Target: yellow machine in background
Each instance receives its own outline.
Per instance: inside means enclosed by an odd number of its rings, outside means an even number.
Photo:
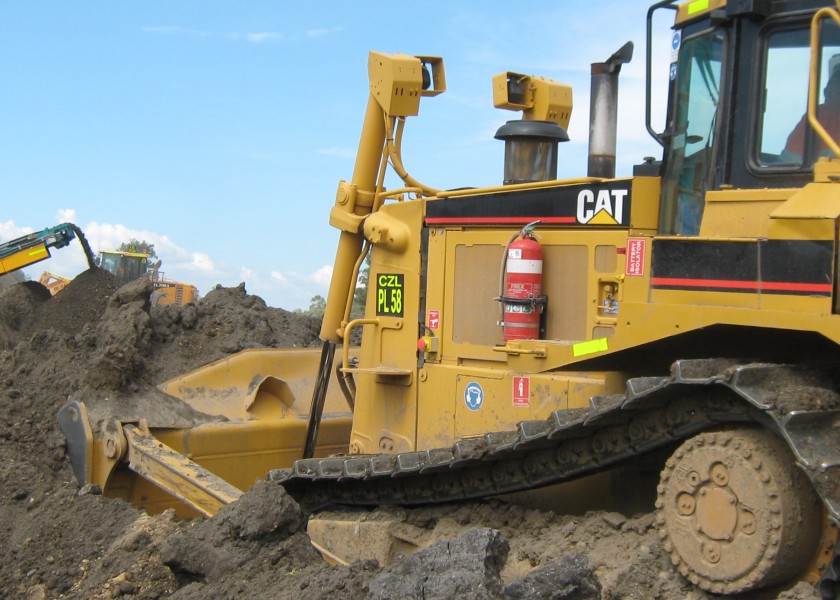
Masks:
[[[50,272],[46,271],[41,274],[38,281],[49,291],[53,297],[71,283],[72,279]]]
[[[0,275],[12,273],[31,265],[50,258],[50,249],[67,247],[73,239],[78,239],[85,254],[88,264],[92,268],[98,266],[114,275],[120,284],[124,284],[143,276],[149,276],[155,288],[152,297],[152,304],[172,304],[183,305],[194,301],[198,295],[197,288],[193,285],[164,278],[159,271],[160,260],[153,265],[149,264],[150,254],[118,251],[102,251],[95,257],[80,227],[70,223],[64,223],[0,244]],[[70,283],[72,279],[46,271],[38,279],[54,296]]]
[[[161,261],[149,265],[150,254],[122,251],[101,251],[97,258],[98,265],[105,270],[115,275],[120,283],[125,284],[147,274],[155,287],[152,297],[152,305],[163,304],[170,304],[183,305],[195,301],[198,296],[197,288],[193,285],[168,279],[167,280],[159,270]]]
[[[658,12],[673,11],[667,130],[656,132],[647,113],[647,128],[663,148],[662,159],[639,163],[631,177],[615,178],[616,107],[619,69],[632,57],[632,44],[592,68],[589,172],[580,178],[556,180],[557,143],[564,140],[573,102],[567,85],[508,71],[493,80],[495,105],[523,112],[524,119],[507,122],[496,134],[506,145],[503,186],[443,191],[411,178],[400,157],[405,119],[418,114],[420,100],[446,89],[442,58],[370,53],[370,94],[353,178],[340,182],[329,221],[341,234],[321,334],[322,352],[261,350],[235,355],[160,386],[196,411],[226,419],[192,426],[176,424],[152,412],[145,418],[89,414],[81,401],[68,402],[59,415],[78,479],[155,511],[173,505],[183,513],[211,514],[267,472],[311,511],[332,503],[363,505],[448,502],[527,490],[603,472],[621,463],[656,463],[660,481],[651,485],[660,536],[678,572],[704,590],[727,595],[810,580],[826,599],[837,597],[837,524],[840,519],[840,291],[840,243],[840,168],[836,112],[818,94],[834,76],[832,57],[840,54],[840,5],[818,0],[751,2],[661,0],[648,10],[648,41]],[[370,286],[364,318],[349,319],[358,270],[369,254]],[[406,186],[384,189],[389,164]],[[350,352],[350,333],[362,329],[361,348]]]

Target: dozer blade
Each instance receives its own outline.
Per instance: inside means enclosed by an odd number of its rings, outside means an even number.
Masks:
[[[174,507],[181,516],[211,515],[276,468],[289,467],[303,455],[312,394],[319,366],[319,350],[250,349],[199,368],[159,385],[160,393],[114,406],[110,414],[99,402],[95,410],[76,400],[66,404],[59,413],[59,423],[67,438],[68,452],[81,485],[95,484],[108,496],[123,498],[152,513]],[[353,415],[335,380],[330,382],[315,450],[317,457],[347,452]],[[182,417],[186,413],[194,415],[192,419]],[[179,418],[159,418],[177,414]]]

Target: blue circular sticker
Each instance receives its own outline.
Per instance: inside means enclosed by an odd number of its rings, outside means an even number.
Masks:
[[[477,410],[482,406],[484,398],[483,394],[483,390],[479,384],[475,382],[471,382],[465,387],[464,397],[465,403],[468,408],[473,411]]]

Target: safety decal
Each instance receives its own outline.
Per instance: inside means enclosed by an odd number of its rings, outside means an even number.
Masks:
[[[480,409],[483,404],[484,398],[484,393],[482,387],[476,382],[471,382],[465,387],[464,398],[466,406],[472,411]]]
[[[404,317],[404,274],[389,274],[381,273],[376,276],[376,312],[377,316],[383,316]]]
[[[605,351],[608,351],[608,342],[606,337],[592,340],[575,344],[572,347],[574,356],[578,357]]]
[[[529,407],[530,403],[530,378],[528,377],[517,376],[512,378],[513,380],[513,407]]]
[[[643,238],[630,238],[627,240],[626,253],[626,275],[631,276],[643,276],[644,272],[646,253],[646,248],[647,240]]]
[[[433,330],[439,328],[440,315],[438,310],[429,310],[428,315],[428,328]]]

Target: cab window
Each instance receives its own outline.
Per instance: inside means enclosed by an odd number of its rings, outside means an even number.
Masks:
[[[764,99],[759,132],[758,165],[767,169],[792,170],[807,168],[820,156],[833,156],[824,143],[814,132],[807,119],[810,59],[810,32],[806,26],[801,29],[777,32],[768,37],[764,75]],[[823,46],[820,59],[819,77],[818,118],[823,127],[836,139],[840,139],[840,32],[834,22],[826,22],[823,28]]]
[[[710,177],[717,111],[720,95],[721,63],[723,51],[723,35],[713,31],[684,41],[681,47],[677,66],[675,103],[672,109],[674,116],[667,166],[663,184],[663,207],[660,231],[665,234],[686,235],[696,235],[699,231],[704,203],[704,196]]]

